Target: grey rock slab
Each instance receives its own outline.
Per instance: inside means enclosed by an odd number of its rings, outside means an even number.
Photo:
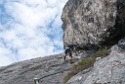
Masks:
[[[122,49],[116,45],[111,48],[111,52],[110,55],[109,55],[106,57],[97,61],[96,61],[94,65],[89,72],[85,73],[80,73],[70,79],[67,83],[68,84],[125,84],[125,52],[122,51],[125,51],[125,50]],[[76,78],[81,77],[79,81],[79,79],[75,81],[72,79],[78,79]]]
[[[66,69],[71,67],[72,65],[73,64],[65,63],[63,62],[63,58],[64,54],[59,54],[57,55],[49,56],[41,58],[41,57],[33,59],[20,62],[15,63],[8,66],[1,67],[0,70],[0,84],[34,84],[34,83],[33,79],[35,78],[39,78],[50,74],[65,70]],[[40,84],[62,84],[63,80],[63,78],[66,74],[67,72],[68,74],[68,70],[63,72],[62,72],[45,78],[40,80],[41,81]]]

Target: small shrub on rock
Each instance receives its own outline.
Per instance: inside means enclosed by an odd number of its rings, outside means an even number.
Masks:
[[[102,49],[100,49],[94,54],[93,55],[93,56],[88,57],[85,59],[84,59],[80,62],[76,64],[72,67],[70,72],[64,77],[64,84],[72,77],[82,71],[88,68],[93,66],[96,61],[96,58],[99,57],[103,58],[104,57],[110,54],[111,51],[106,48]]]

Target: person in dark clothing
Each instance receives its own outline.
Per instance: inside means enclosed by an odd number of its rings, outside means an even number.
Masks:
[[[64,61],[65,61],[67,56],[71,57],[70,58],[70,62],[72,62],[72,51],[70,47],[66,47],[65,52]]]

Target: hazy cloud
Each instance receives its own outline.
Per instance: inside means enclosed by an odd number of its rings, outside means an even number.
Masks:
[[[29,59],[41,56],[46,56],[52,54],[61,52],[63,50],[62,37],[62,33],[61,25],[62,23],[60,18],[63,6],[64,6],[67,0],[20,0],[22,1],[16,0],[1,0],[0,3],[0,58],[1,56],[0,62],[0,66],[7,65],[11,63],[27,59]]]

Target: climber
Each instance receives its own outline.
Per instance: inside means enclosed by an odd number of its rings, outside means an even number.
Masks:
[[[72,50],[70,46],[68,46],[65,48],[65,52],[64,61],[66,60],[66,57],[70,57],[69,58],[70,63],[73,63],[72,58]]]

